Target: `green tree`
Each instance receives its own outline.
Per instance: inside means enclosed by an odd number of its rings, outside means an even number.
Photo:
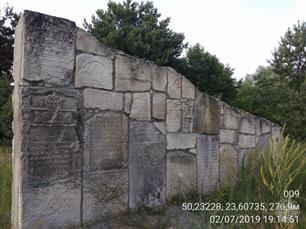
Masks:
[[[123,51],[131,55],[141,58],[151,60],[160,65],[168,65],[175,68],[178,58],[181,54],[183,49],[187,47],[187,44],[183,43],[184,37],[183,33],[176,33],[169,28],[170,18],[159,20],[161,15],[153,5],[151,1],[138,3],[127,0],[122,3],[109,2],[107,11],[100,9],[96,11],[97,16],[92,15],[92,23],[87,23],[85,19],[83,26],[84,26],[86,30],[106,45]]]
[[[216,56],[212,55],[208,52],[204,50],[205,49],[199,45],[201,44],[196,44],[195,46],[191,47],[187,50],[187,56],[186,56],[188,68],[186,72],[187,77],[196,85],[199,90],[204,91],[211,95],[218,97],[227,102],[231,101],[235,98],[236,94],[236,90],[237,84],[236,80],[232,76],[234,70],[230,67],[221,63]]]
[[[273,71],[279,75],[281,80],[286,81],[290,87],[294,88],[295,90],[299,90],[301,85],[304,81],[306,77],[306,22],[299,22],[295,25],[291,29],[290,27],[281,39],[277,48],[273,52],[273,58],[269,61],[273,69]]]
[[[13,60],[13,51],[14,37],[15,27],[18,21],[19,15],[14,12],[12,7],[6,6],[3,11],[0,10],[0,65],[0,144],[5,144],[10,142],[12,135],[11,124],[12,120],[11,97],[12,89],[10,83],[13,81],[11,72],[12,68]]]

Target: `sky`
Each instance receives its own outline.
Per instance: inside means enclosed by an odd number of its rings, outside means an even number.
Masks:
[[[227,64],[236,70],[234,72],[234,77],[238,79],[245,77],[248,74],[254,73],[259,65],[267,66],[267,60],[272,58],[271,53],[287,30],[299,21],[306,21],[306,0],[153,0],[154,5],[161,14],[161,20],[167,17],[171,17],[170,28],[177,32],[184,33],[186,42],[190,45],[201,44],[205,50],[212,54],[217,56],[222,63]],[[85,17],[90,23],[91,16],[98,9],[107,9],[107,4],[108,0],[54,0],[50,1],[39,0],[0,0],[0,6],[2,9],[6,2],[11,6],[13,6],[15,11],[20,12],[26,9],[61,17],[74,21],[81,28]],[[117,2],[123,2],[119,0],[114,0]]]

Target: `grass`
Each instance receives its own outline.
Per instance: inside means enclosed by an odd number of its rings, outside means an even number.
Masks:
[[[12,198],[11,189],[12,176],[11,159],[11,151],[10,147],[0,147],[0,228],[10,228],[10,224],[11,202],[11,196]]]

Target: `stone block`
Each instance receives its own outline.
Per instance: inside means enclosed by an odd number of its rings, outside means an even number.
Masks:
[[[75,86],[76,88],[83,87],[90,87],[106,89],[112,90],[113,86],[113,69],[112,60],[109,58],[101,56],[97,56],[89,54],[79,54],[76,58]]]
[[[140,121],[147,121],[151,119],[151,111],[150,98],[150,94],[148,93],[133,93],[132,96],[132,103],[130,117]]]
[[[158,119],[163,120],[165,119],[166,107],[166,95],[162,93],[154,93],[153,95],[152,104],[153,108],[153,112],[152,114],[154,118]]]
[[[102,43],[100,42],[93,36],[82,29],[80,28],[77,29],[76,49],[76,50],[81,51],[86,53],[90,53],[100,55],[110,57],[108,58],[113,59],[116,53],[109,48],[108,48]]]
[[[166,195],[166,140],[165,136],[150,123],[134,121],[130,121],[129,155],[129,208],[136,208],[140,206],[146,206],[151,207],[161,205],[165,203]]]
[[[185,149],[194,148],[196,144],[196,134],[192,133],[168,133],[167,136],[167,149],[171,150],[172,149]]]
[[[126,56],[120,55],[116,55],[115,66],[116,77],[115,78],[115,86],[117,91],[147,91],[151,89],[152,68],[154,67],[150,63],[142,60],[136,59]]]
[[[255,148],[256,144],[255,139],[255,135],[251,135],[239,134],[239,148]]]
[[[256,123],[254,118],[242,118],[241,120],[240,133],[251,134],[255,134],[255,129],[256,131],[255,124]]]
[[[281,137],[281,131],[282,131],[281,127],[275,124],[272,126],[272,140],[278,142],[280,137]]]
[[[154,124],[157,128],[162,134],[166,135],[166,133],[165,122],[154,122]]]
[[[182,98],[193,99],[195,98],[195,88],[193,84],[187,79],[183,76],[182,77]]]
[[[239,165],[238,164],[238,152],[230,145],[222,145],[224,144],[220,145],[220,162],[219,160],[220,166],[220,184],[225,186],[230,185],[234,185],[238,178]]]
[[[271,133],[271,125],[270,121],[262,119],[256,119],[256,135],[267,134],[267,133]]]
[[[22,74],[18,75],[23,79],[32,82],[44,81],[49,84],[62,86],[67,85],[72,81],[73,75],[75,51],[76,31],[77,29],[75,23],[68,20],[25,10],[21,20],[19,21],[18,30],[20,32],[16,37],[17,44],[20,40],[20,44],[15,47],[19,49],[15,51],[20,53],[20,60],[23,65],[19,70]],[[18,83],[21,79],[15,79]]]
[[[193,104],[194,104],[192,100],[182,100],[182,128],[183,132],[193,132]]]
[[[264,151],[268,146],[271,139],[271,134],[267,133],[269,134],[264,134],[257,136],[256,137],[256,150],[259,151]]]
[[[152,86],[154,90],[159,91],[165,92],[166,91],[167,81],[167,67],[158,66],[154,66],[153,74],[152,79]]]
[[[195,114],[194,118],[195,132],[199,134],[217,134],[219,133],[220,123],[220,113],[218,101],[214,98],[206,94],[200,93],[202,92],[197,91],[196,93],[195,106]]]
[[[197,135],[197,180],[198,190],[203,193],[208,193],[212,191],[219,186],[219,165],[218,140],[218,136],[210,135]]]
[[[232,130],[228,130],[220,129],[220,143],[226,143],[233,144],[235,142],[236,138],[236,132],[238,131]]]
[[[179,194],[189,193],[196,190],[196,160],[194,155],[187,153],[183,151],[177,151],[172,151],[167,153],[167,198],[170,198],[172,195]]]
[[[170,98],[174,98],[178,99],[181,98],[181,87],[182,83],[181,78],[182,78],[180,74],[179,74],[173,69],[169,67],[168,68],[168,82],[167,91]]]
[[[94,109],[96,108],[102,110],[122,110],[123,108],[123,94],[121,93],[106,91],[94,89],[85,89],[83,93],[84,99],[83,104],[85,108],[90,108]]]
[[[224,106],[224,114],[222,128],[227,129],[239,129],[240,125],[240,112],[239,114],[238,110],[231,108],[233,107],[228,106]]]
[[[113,217],[128,210],[128,169],[121,169],[119,170],[102,170],[94,172],[84,174],[83,195],[83,221],[87,223],[109,219],[111,217]]]
[[[132,95],[131,93],[127,93],[125,94],[124,95],[124,112],[128,114],[130,114],[131,110],[132,99]]]
[[[105,111],[97,114],[85,122],[85,130],[84,135],[85,139],[84,144],[84,162],[85,170],[94,171],[100,170],[115,169],[119,169],[125,167],[127,163],[128,153],[128,123],[126,115],[119,113],[111,111]]]
[[[181,102],[182,101],[178,100],[167,99],[167,105],[166,124],[166,128],[167,132],[176,132],[180,129],[181,123]]]

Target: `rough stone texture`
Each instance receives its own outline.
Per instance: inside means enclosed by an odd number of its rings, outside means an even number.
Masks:
[[[152,79],[152,86],[154,90],[159,91],[165,92],[166,91],[167,81],[167,67],[155,66],[154,69]]]
[[[107,89],[111,90],[113,86],[113,75],[112,77],[113,71],[112,60],[108,58],[101,56],[97,56],[89,54],[81,54],[76,56],[76,62],[75,83],[75,87],[86,87],[84,86],[98,88]]]
[[[168,198],[176,194],[180,194],[189,193],[192,191],[196,190],[196,160],[194,155],[187,153],[183,151],[173,151],[167,153],[167,196]]]
[[[183,132],[193,132],[193,111],[194,105],[193,107],[194,102],[191,100],[182,100],[182,124]]]
[[[85,108],[97,108],[103,110],[122,110],[123,108],[123,94],[121,93],[112,92],[94,89],[85,89],[83,93],[84,98],[84,102],[83,103]]]
[[[256,136],[256,149],[257,151],[261,151],[265,150],[268,145],[271,138],[271,135],[269,134],[261,134],[263,135]]]
[[[127,93],[125,94],[124,95],[124,112],[127,112],[125,113],[130,114],[131,111],[132,97],[131,93]]]
[[[47,225],[54,228],[61,226],[79,223],[80,207],[80,178],[81,174],[80,141],[77,130],[80,126],[77,112],[80,106],[80,93],[75,90],[60,89],[62,90],[39,88],[26,88],[22,90],[22,119],[20,123],[15,120],[16,124],[22,129],[21,155],[23,159],[21,163],[22,178],[21,182],[22,190],[18,195],[22,195],[21,204],[23,209],[26,209],[15,224],[16,227],[31,228],[35,228],[35,225]]]
[[[196,134],[192,133],[168,133],[167,136],[167,149],[171,150],[172,149],[185,149],[194,148],[196,144]]]
[[[220,113],[218,101],[215,99],[206,94],[200,93],[202,92],[197,91],[196,93],[195,106],[195,114],[194,118],[195,126],[195,132],[199,134],[217,134],[219,133],[220,123]]]
[[[278,141],[281,135],[281,128],[278,126],[272,126],[272,139],[276,141]]]
[[[251,118],[242,118],[241,120],[240,133],[251,134],[255,134],[255,129],[256,131],[255,126],[255,119]]]
[[[167,99],[167,105],[166,124],[166,130],[169,132],[176,132],[180,129],[181,123],[181,102],[182,101],[178,100]]]
[[[236,131],[234,130],[228,130],[220,129],[220,143],[226,143],[233,144],[236,138]]]
[[[166,135],[166,131],[165,122],[154,122],[154,124],[157,128],[162,134]]]
[[[150,98],[150,94],[148,93],[133,93],[132,98],[132,105],[131,110],[130,117],[140,121],[146,121],[151,119],[151,111]]]
[[[168,68],[168,82],[167,91],[170,98],[174,98],[178,99],[181,98],[181,90],[182,78],[180,74],[179,74],[173,69],[169,67]]]
[[[220,162],[219,160],[220,166],[220,184],[223,185],[233,185],[238,179],[238,152],[230,145],[226,145],[222,144],[221,146],[220,144]]]
[[[151,123],[140,122],[136,121],[131,121],[130,124],[129,161],[129,171],[130,177],[129,182],[129,208],[136,208],[140,206],[151,206],[149,207],[160,205],[165,203],[166,195],[166,142],[165,136],[158,131]]]
[[[240,110],[236,109],[233,109],[233,108],[229,106],[225,106],[224,109],[224,115],[223,119],[222,128],[227,129],[239,129],[240,123],[240,115],[238,111]]]
[[[198,190],[203,193],[208,193],[214,190],[219,184],[219,166],[218,141],[218,137],[211,135],[212,136],[206,135],[198,135],[197,138],[197,182]]]
[[[76,50],[88,53],[96,54],[109,57],[111,59],[113,59],[115,54],[111,49],[106,47],[93,36],[88,33],[82,29],[80,28],[77,29],[76,49]]]
[[[59,85],[66,85],[71,82],[73,75],[75,49],[76,31],[75,23],[67,20],[38,13],[29,11],[24,11],[23,17],[25,18],[20,22],[23,32],[23,48],[19,51],[23,52],[23,69],[22,67],[23,75],[22,73],[23,79],[30,81],[43,81],[50,84]]]
[[[193,84],[187,79],[184,77],[182,77],[182,98],[193,99],[195,98],[195,88]]]
[[[116,71],[116,77],[115,82],[116,90],[121,91],[148,91],[151,87],[152,67],[150,63],[125,56],[121,55],[116,55],[115,67]]]
[[[153,112],[152,114],[154,118],[158,119],[163,120],[165,119],[166,107],[166,95],[162,93],[154,93],[153,95],[152,104],[153,108]]]
[[[269,121],[261,119],[256,119],[256,133],[257,135],[270,133],[271,131],[271,123]]]
[[[250,135],[240,134],[239,137],[239,147],[242,148],[255,148],[256,144],[255,137],[254,135]]]

